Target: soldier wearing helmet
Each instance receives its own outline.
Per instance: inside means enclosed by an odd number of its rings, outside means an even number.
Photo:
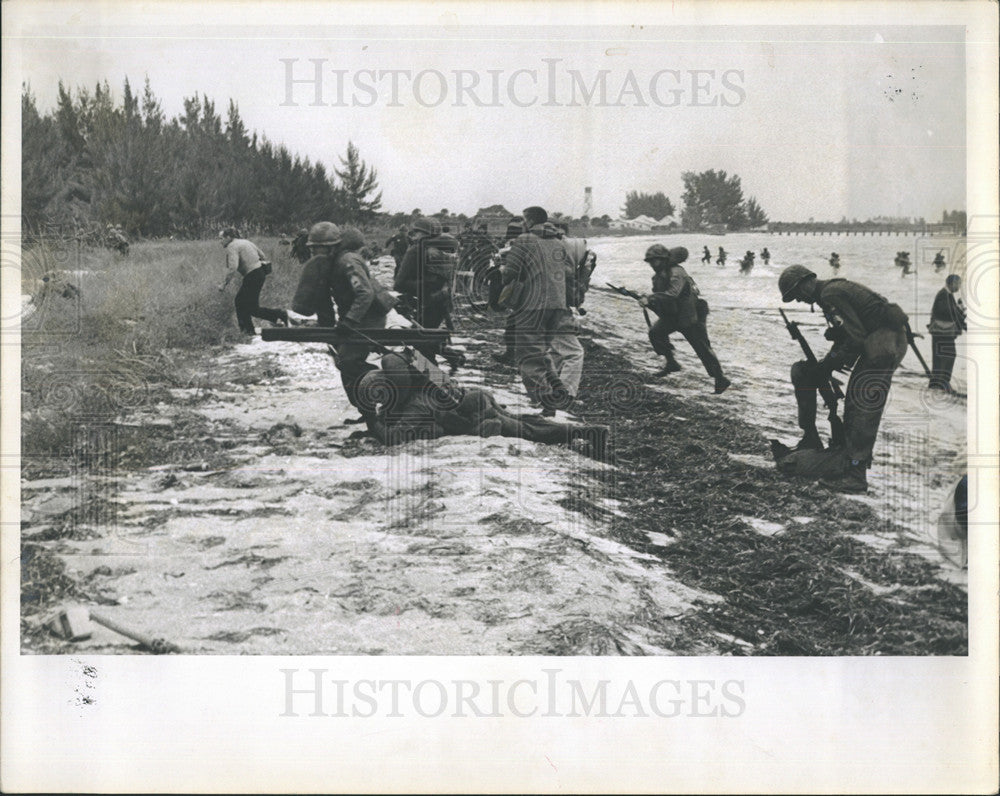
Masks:
[[[408,246],[407,230],[405,225],[401,225],[396,233],[386,241],[386,247],[389,251],[395,262],[395,268],[394,273],[398,273],[404,255]]]
[[[500,310],[499,298],[503,289],[502,268],[511,249],[512,241],[521,235],[524,231],[524,223],[521,217],[510,219],[506,227],[502,246],[494,257],[494,263],[488,272],[489,292],[489,307],[494,310]],[[493,358],[504,364],[513,365],[517,363],[515,355],[515,312],[509,312],[506,318],[503,337],[505,349],[502,354],[494,354]]]
[[[714,380],[714,392],[721,395],[732,383],[725,375],[708,339],[706,320],[709,306],[701,297],[696,284],[681,265],[688,258],[688,251],[682,247],[668,249],[661,244],[654,244],[648,248],[644,259],[654,270],[652,281],[653,293],[643,299],[643,305],[653,310],[659,318],[649,330],[649,339],[655,351],[665,357],[666,362],[660,373],[665,375],[680,370],[669,335],[676,330],[682,333],[700,359],[707,372]]]
[[[567,304],[566,289],[566,262],[569,254],[557,237],[545,228],[549,216],[542,207],[533,206],[525,209],[522,214],[526,231],[512,241],[510,251],[501,269],[501,276],[504,286],[500,301],[511,313],[514,326],[515,355],[528,398],[542,405],[545,414],[552,414],[555,410],[568,408],[575,396],[563,381],[563,374],[570,378],[578,363],[582,373],[583,350],[576,336],[577,328]],[[556,336],[563,336],[559,342],[554,349],[553,341]]]
[[[451,285],[455,263],[451,253],[428,243],[442,237],[442,226],[437,220],[420,216],[413,222],[407,236],[409,244],[394,280],[394,289],[408,298],[415,308],[415,321],[424,328],[438,328],[449,319],[452,307]],[[435,346],[417,347],[432,362],[435,357]]]
[[[250,241],[239,237],[237,230],[231,226],[218,233],[226,255],[226,276],[218,288],[221,293],[238,273],[242,278],[242,283],[235,297],[235,308],[240,331],[249,336],[257,335],[253,322],[252,317],[265,319],[278,326],[285,326],[288,322],[287,314],[282,310],[260,306],[259,299],[270,265],[262,251]]]
[[[601,461],[608,460],[608,427],[579,423],[560,423],[534,415],[515,415],[505,411],[489,391],[474,387],[462,388],[452,385],[447,401],[435,396],[435,388],[424,375],[418,374],[402,354],[388,353],[382,357],[382,368],[368,373],[360,380],[358,392],[366,422],[371,433],[385,445],[394,445],[418,439],[436,438],[447,435],[499,436],[514,437],[542,443],[573,445],[577,450]]]
[[[352,328],[374,329],[385,328],[387,312],[395,305],[395,299],[370,273],[366,262],[360,253],[365,241],[359,232],[351,228],[341,231],[333,222],[318,222],[310,229],[307,244],[313,255],[304,267],[292,303],[292,310],[297,314],[307,316],[315,314],[321,326],[335,326],[343,331],[345,339],[335,346],[334,356],[348,400],[357,407],[356,386],[361,376],[373,367],[365,361],[373,348],[363,340],[351,335]]]
[[[853,367],[845,396],[844,420],[846,443],[846,465],[840,477],[822,479],[820,483],[836,491],[862,493],[867,491],[866,469],[870,467],[874,445],[894,372],[906,353],[908,320],[901,308],[863,285],[843,279],[819,280],[813,272],[798,264],[786,268],[779,277],[779,288],[784,302],[796,301],[819,305],[831,326],[825,336],[835,344],[814,369],[806,362],[796,363],[792,369],[792,380],[799,411],[799,424],[806,434],[798,447],[823,448],[815,429],[816,395],[820,384],[830,377],[832,371]]]

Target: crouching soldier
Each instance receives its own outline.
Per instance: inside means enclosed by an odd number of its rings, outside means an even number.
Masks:
[[[433,439],[448,435],[497,436],[514,437],[542,443],[570,445],[585,454],[602,461],[608,461],[608,430],[606,426],[561,423],[534,415],[513,415],[501,407],[491,393],[481,388],[462,388],[452,383],[439,370],[434,374],[438,383],[433,383],[412,364],[405,354],[387,353],[382,358],[382,370],[366,373],[359,383],[358,392],[361,408],[370,432],[385,445],[395,445],[418,439]]]
[[[374,347],[364,341],[347,338],[353,328],[385,328],[387,312],[395,306],[396,301],[386,288],[370,275],[366,262],[359,252],[364,245],[364,240],[359,231],[349,228],[342,231],[332,222],[319,222],[310,229],[307,244],[312,256],[305,265],[293,299],[292,310],[299,315],[316,315],[320,326],[336,327],[344,332],[346,339],[334,347],[333,354],[348,399],[353,406],[358,407],[356,392],[358,379],[375,366],[366,361]]]
[[[907,317],[900,307],[864,286],[844,279],[818,280],[813,272],[800,265],[793,265],[785,269],[779,278],[779,288],[784,302],[796,301],[819,305],[832,326],[826,334],[834,343],[829,353],[813,368],[793,368],[793,380],[800,419],[808,437],[808,413],[812,411],[812,431],[815,431],[816,392],[833,371],[853,367],[846,391],[844,415],[845,444],[844,463],[839,476],[820,479],[822,485],[840,492],[863,493],[868,490],[866,471],[871,464],[873,449],[894,372],[902,360],[907,348]]]
[[[681,369],[674,357],[674,350],[669,335],[675,331],[680,332],[690,344],[715,383],[714,392],[721,395],[732,383],[724,374],[708,338],[706,321],[708,313],[708,303],[701,297],[696,284],[681,265],[687,259],[688,253],[682,246],[668,250],[662,244],[654,244],[647,249],[645,260],[654,270],[652,281],[653,293],[639,302],[654,311],[659,318],[649,330],[649,338],[654,350],[666,358],[666,363],[660,374],[668,374]]]

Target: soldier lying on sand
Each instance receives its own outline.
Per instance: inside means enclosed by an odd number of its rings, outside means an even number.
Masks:
[[[479,388],[460,388],[453,384],[446,390],[426,382],[411,366],[404,355],[389,352],[382,357],[382,370],[368,372],[359,382],[357,397],[370,432],[385,445],[394,445],[418,439],[432,439],[448,435],[500,436],[520,438],[535,442],[569,445],[580,452],[601,461],[608,461],[608,427],[596,425],[560,423],[535,415],[513,415],[500,406],[489,391]]]

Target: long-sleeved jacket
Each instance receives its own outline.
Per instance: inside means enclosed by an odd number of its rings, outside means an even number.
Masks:
[[[698,319],[696,301],[700,294],[696,284],[681,265],[673,265],[656,271],[652,278],[653,296],[650,297],[650,306],[659,316],[668,315],[673,318],[675,326],[679,329],[688,327],[696,323]]]
[[[266,259],[260,249],[249,240],[236,238],[231,241],[225,248],[227,261],[227,269],[236,271],[244,276],[259,268],[262,260]]]
[[[408,247],[404,255],[394,281],[394,289],[399,292],[414,296],[426,296],[441,290],[449,285],[449,280],[441,273],[432,268],[426,267],[427,263],[442,258],[442,253],[434,247],[427,247],[423,262],[421,256],[421,250],[419,245],[415,244]]]
[[[561,241],[554,237],[543,237],[544,232],[543,225],[539,224],[515,238],[501,268],[502,279],[504,284],[520,280],[522,287],[516,306],[512,308],[518,311],[557,309],[567,309],[566,282],[566,269],[568,254]]]
[[[371,276],[364,259],[356,252],[344,252],[332,255],[316,255],[305,264],[293,301],[292,309],[299,314],[308,315],[316,313],[320,324],[326,326],[335,325],[338,313],[342,322],[362,326],[364,320],[385,315],[395,304],[395,299],[378,280]]]
[[[817,302],[831,321],[838,323],[842,331],[844,345],[855,351],[862,351],[867,336],[880,328],[903,329],[908,318],[899,307],[863,285],[843,279],[832,279],[818,284]]]
[[[958,305],[953,293],[946,288],[942,288],[937,294],[933,303],[931,313],[931,321],[928,325],[928,329],[932,334],[957,337],[963,331],[967,330],[966,315],[962,308]]]

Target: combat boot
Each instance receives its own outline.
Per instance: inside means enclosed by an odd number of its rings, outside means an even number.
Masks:
[[[866,472],[867,468],[867,462],[855,460],[851,460],[842,474],[836,477],[819,479],[820,485],[837,492],[852,494],[866,494],[868,487]]]
[[[657,372],[657,375],[667,375],[682,370],[681,366],[676,361],[672,355],[667,355],[664,366]]]
[[[824,446],[815,427],[812,427],[805,430],[803,437],[793,449],[797,451],[804,450],[823,450]]]

